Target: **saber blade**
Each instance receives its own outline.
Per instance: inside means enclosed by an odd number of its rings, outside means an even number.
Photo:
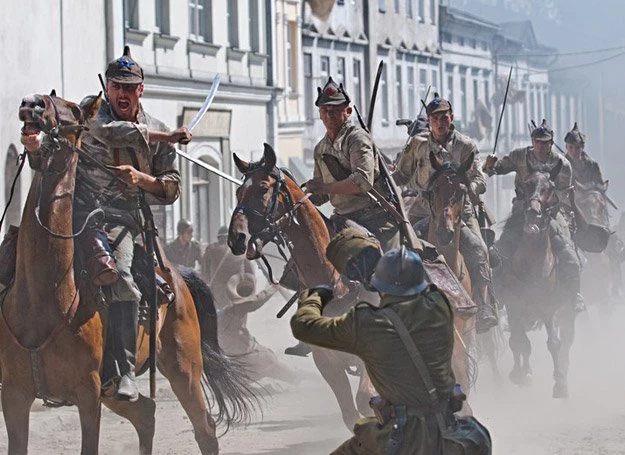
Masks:
[[[188,124],[187,128],[190,132],[196,126],[206,113],[210,106],[215,96],[220,83],[220,75],[216,74],[215,78],[214,78],[208,94],[203,104],[200,109],[194,117]]]
[[[178,155],[195,164],[233,183],[240,186],[243,182],[220,170],[210,165],[205,162],[198,159],[194,158],[181,150],[177,148],[175,150]]]

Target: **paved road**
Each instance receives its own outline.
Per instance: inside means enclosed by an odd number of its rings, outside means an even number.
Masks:
[[[551,367],[543,330],[533,333],[534,351],[534,385],[524,389],[513,386],[506,380],[500,385],[495,384],[488,367],[482,364],[476,390],[470,398],[477,416],[487,425],[493,434],[495,454],[554,455],[625,454],[625,412],[622,408],[623,399],[621,379],[625,370],[623,351],[625,332],[622,328],[625,311],[625,305],[604,316],[594,307],[577,321],[578,336],[574,347],[571,370],[571,399],[554,401],[551,397]],[[229,455],[241,454],[312,455],[327,454],[350,435],[344,427],[330,391],[314,368],[311,359],[285,357],[285,361],[301,371],[303,380],[297,388],[275,381],[262,382],[273,395],[267,396],[263,414],[246,427],[234,427],[220,439],[222,453]],[[30,453],[45,454],[76,454],[79,450],[79,423],[75,408],[41,411],[38,404],[31,415]],[[163,380],[158,382],[157,433],[154,445],[156,454],[198,454],[190,423]],[[274,314],[280,303],[277,298],[250,318],[250,326],[258,335],[259,340],[279,352],[292,343],[289,333],[287,320],[276,320]],[[137,453],[138,443],[130,424],[104,409],[102,423],[101,454]],[[510,366],[510,357],[507,353],[499,360],[505,378]],[[5,431],[0,429],[0,453],[6,453],[7,448]],[[145,378],[140,386],[146,391],[148,384]]]

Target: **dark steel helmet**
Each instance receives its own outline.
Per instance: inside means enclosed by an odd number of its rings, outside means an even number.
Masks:
[[[420,255],[414,251],[407,249],[403,244],[400,248],[391,250],[384,254],[379,261],[371,278],[371,284],[378,291],[386,294],[398,296],[411,296],[421,293],[428,285],[425,279],[425,272]]]
[[[178,235],[185,233],[189,228],[193,228],[191,224],[188,220],[182,219],[178,222],[177,227],[177,231]]]

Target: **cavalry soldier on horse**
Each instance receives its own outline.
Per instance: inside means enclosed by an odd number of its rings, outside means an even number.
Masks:
[[[477,287],[481,285],[490,288],[486,298],[480,297],[476,303],[478,307],[476,327],[478,332],[484,332],[498,324],[492,292],[490,292],[491,276],[487,245],[482,238],[476,212],[479,202],[479,195],[484,193],[486,189],[484,177],[478,167],[478,150],[473,140],[455,130],[451,103],[435,94],[434,98],[426,107],[430,129],[429,134],[421,134],[413,136],[400,156],[393,176],[397,184],[404,185],[410,183],[420,190],[417,199],[410,212],[424,222],[431,214],[430,203],[426,194],[430,180],[434,172],[429,156],[431,152],[443,162],[463,163],[474,153],[474,160],[468,172],[470,181],[469,196],[466,201],[463,216],[464,225],[461,231],[460,247],[467,264],[472,283]],[[420,226],[423,233],[427,233],[427,228]]]
[[[571,130],[566,135],[564,139],[566,146],[566,157],[571,165],[573,181],[582,185],[595,184],[603,185],[604,183],[601,171],[598,163],[589,156],[584,149],[586,139],[584,134],[580,131],[576,122]]]
[[[524,198],[523,183],[534,170],[552,170],[560,167],[559,172],[553,177],[559,206],[552,214],[553,218],[549,224],[549,231],[552,248],[557,258],[558,275],[562,290],[567,301],[574,305],[575,311],[582,311],[586,308],[580,290],[580,263],[571,239],[569,222],[562,212],[567,208],[562,204],[569,200],[569,193],[572,181],[571,166],[563,156],[552,149],[554,132],[545,121],[531,132],[532,146],[515,149],[510,154],[499,159],[494,155],[488,156],[482,170],[488,175],[504,175],[515,171],[515,189],[516,195],[512,203],[512,213],[495,248],[502,261],[509,260],[514,253],[523,230]]]
[[[140,190],[144,191],[146,204],[172,204],[180,195],[180,175],[175,165],[176,155],[173,144],[191,139],[191,135],[184,126],[170,133],[165,125],[145,112],[140,102],[144,89],[142,68],[131,58],[129,49],[126,45],[123,55],[108,64],[106,72],[106,87],[108,102],[103,102],[95,117],[88,122],[88,127],[82,135],[82,148],[84,152],[104,165],[105,169],[81,157],[77,168],[76,187],[74,202],[75,224],[79,226],[96,207],[104,211],[104,225],[89,229],[79,237],[80,248],[89,248],[97,260],[87,260],[91,279],[98,284],[106,284],[104,291],[108,305],[108,330],[102,369],[102,389],[119,399],[134,401],[139,397],[135,379],[135,354],[137,342],[138,307],[142,295],[131,273],[135,243],[141,243],[142,223]],[[22,141],[27,150],[31,167],[38,169],[41,164],[40,148],[47,145],[36,136],[23,136]],[[114,262],[106,251],[109,247],[105,244],[110,242]],[[110,171],[114,172],[125,184],[112,177]],[[92,239],[101,235],[105,238],[99,241]]]
[[[192,269],[196,269],[197,265],[202,263],[201,245],[198,241],[193,239],[193,227],[189,221],[183,219],[178,222],[177,227],[177,238],[165,247],[165,252],[169,261],[175,264]]]
[[[420,255],[404,246],[389,251],[376,262],[371,260],[374,256],[380,257],[379,242],[358,233],[350,234],[348,228],[333,239],[327,249],[327,256],[337,268],[351,277],[368,283],[381,294],[380,308],[363,302],[350,309],[346,314],[338,317],[321,316],[323,309],[332,298],[332,288],[320,286],[301,292],[299,307],[290,323],[294,336],[305,342],[358,355],[363,361],[375,388],[380,395],[371,399],[370,404],[376,416],[359,419],[354,428],[354,436],[341,445],[333,454],[404,454],[419,455],[468,453],[473,454],[490,454],[490,435],[474,418],[465,418],[472,440],[450,440],[457,421],[453,413],[459,410],[465,397],[455,386],[455,379],[451,364],[454,339],[453,310],[447,298],[435,285],[428,285]]]
[[[341,83],[337,85],[330,77],[323,89],[318,88],[318,97],[314,104],[319,107],[320,117],[326,129],[326,135],[316,146],[314,152],[314,178],[306,183],[306,190],[314,195],[309,199],[317,206],[330,201],[335,210],[335,217],[346,218],[366,228],[378,238],[385,250],[395,247],[399,244],[398,228],[384,209],[366,193],[374,187],[381,195],[388,195],[389,191],[380,172],[377,156],[378,152],[370,135],[362,128],[351,123],[350,119],[352,112],[351,101]]]

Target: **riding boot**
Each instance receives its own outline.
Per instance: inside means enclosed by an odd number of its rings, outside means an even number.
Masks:
[[[82,255],[85,269],[93,284],[97,286],[106,286],[115,283],[119,278],[119,273],[117,269],[113,253],[108,243],[107,235],[103,230],[97,229],[88,229],[83,234],[78,237],[78,247]]]
[[[110,304],[109,311],[109,330],[114,341],[113,352],[116,360],[120,378],[119,384],[115,398],[120,400],[129,401],[137,401],[139,393],[135,380],[135,365],[137,336],[138,314],[138,302],[127,301],[123,302],[114,302]]]
[[[581,312],[586,310],[584,299],[580,292],[581,286],[581,269],[579,260],[571,243],[562,235],[560,230],[553,226],[551,228],[551,242],[554,253],[557,258],[557,262],[556,269],[561,293],[566,303],[571,304],[575,312]]]

